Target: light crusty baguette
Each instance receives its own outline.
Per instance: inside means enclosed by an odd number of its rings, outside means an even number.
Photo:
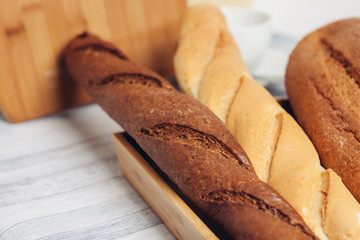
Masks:
[[[321,161],[324,167],[333,169],[341,178],[355,198],[360,202],[360,73],[360,18],[353,18],[334,22],[311,33],[302,40],[293,51],[289,59],[286,74],[286,85],[289,99],[297,119],[311,139],[319,153]]]
[[[217,8],[207,5],[199,5],[186,11],[174,60],[175,70],[178,82],[184,92],[198,99],[216,113],[234,135],[247,153],[260,179],[267,182],[272,186],[291,203],[318,237],[324,239],[360,239],[359,205],[343,184],[340,178],[333,172],[322,168],[316,151],[309,139],[295,121],[260,84],[253,80],[242,60],[239,52],[227,29],[225,20]],[[202,36],[201,32],[208,34]]]
[[[151,71],[135,65],[113,46],[91,35],[85,34],[78,37],[69,44],[65,52],[66,65],[70,73],[89,93],[93,99],[101,105],[103,109],[127,131],[170,179],[174,183],[191,205],[195,205],[199,211],[210,219],[221,231],[221,237],[236,239],[317,239],[292,207],[271,187],[258,179],[244,151],[224,125],[209,109],[192,98],[178,92],[164,79]]]

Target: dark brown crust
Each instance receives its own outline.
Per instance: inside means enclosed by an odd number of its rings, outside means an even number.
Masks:
[[[289,99],[297,119],[311,139],[319,153],[322,164],[326,168],[331,168],[340,175],[344,183],[360,203],[360,18],[354,18],[336,22],[322,28],[305,37],[294,50],[290,57],[286,73],[286,83]]]
[[[176,91],[168,82],[158,75],[146,69],[137,66],[119,55],[101,50],[97,52],[95,48],[90,51],[80,50],[82,46],[87,46],[89,42],[98,45],[105,45],[110,49],[108,44],[93,36],[87,35],[75,39],[68,46],[65,52],[66,64],[71,74],[80,84],[86,88],[95,101],[99,103],[106,112],[126,130],[156,163],[159,167],[176,185],[184,195],[233,239],[315,239],[313,234],[290,205],[272,188],[258,179],[245,153],[222,123],[210,110],[193,99]],[[250,197],[255,201],[234,201],[224,197],[221,201],[210,197],[219,192],[239,193]],[[110,80],[114,76],[121,76],[121,80]]]

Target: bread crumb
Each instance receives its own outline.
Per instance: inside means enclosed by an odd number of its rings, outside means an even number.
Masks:
[[[309,209],[305,207],[301,209],[303,210],[302,211],[303,215],[307,215],[309,213]]]

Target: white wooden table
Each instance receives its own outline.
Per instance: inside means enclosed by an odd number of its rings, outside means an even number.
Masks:
[[[92,104],[40,119],[14,125],[0,119],[0,240],[41,239],[172,239],[172,236],[158,218],[129,184],[123,176],[115,155],[111,134],[123,130],[114,122],[96,105]]]

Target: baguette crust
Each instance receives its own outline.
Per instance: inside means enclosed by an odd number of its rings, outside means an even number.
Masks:
[[[195,100],[178,92],[164,79],[158,75],[131,62],[120,52],[110,45],[93,36],[84,34],[78,37],[69,44],[65,52],[66,63],[69,71],[76,81],[86,88],[94,100],[98,102],[106,112],[126,130],[157,164],[160,168],[180,190],[184,196],[219,227],[224,231],[225,237],[230,237],[234,239],[317,239],[292,207],[271,187],[258,179],[245,153],[221,121],[207,108]]]
[[[348,189],[344,188],[341,178],[331,169],[328,169],[322,173],[325,185],[324,183],[322,190],[327,197],[324,203],[324,211],[326,215],[332,215],[337,216],[340,218],[335,221],[332,219],[327,219],[324,223],[324,227],[325,231],[330,233],[329,238],[333,240],[350,239],[358,239],[358,236],[360,236],[360,227],[354,227],[352,223],[355,222],[360,222],[360,207],[358,203],[352,196]],[[344,205],[344,199],[347,202]]]
[[[204,72],[200,84],[210,89],[218,89],[214,92],[208,92],[208,98],[219,99],[231,97],[231,106],[225,106],[222,112],[201,99],[197,98],[217,114],[221,112],[220,117],[247,153],[260,179],[267,182],[277,190],[294,207],[317,236],[322,239],[328,239],[328,237],[341,232],[342,239],[360,239],[359,233],[346,227],[340,222],[346,216],[350,217],[348,225],[355,229],[360,229],[360,222],[353,217],[358,208],[353,205],[342,212],[343,217],[339,217],[340,211],[324,211],[324,202],[332,202],[335,195],[326,195],[322,190],[323,184],[327,184],[328,178],[324,179],[322,174],[324,170],[321,166],[317,152],[309,139],[296,122],[275,100],[265,89],[252,78],[241,59],[237,47],[227,42],[216,52],[222,52],[221,48],[226,48],[238,57],[232,57],[234,65],[230,65],[222,71],[218,71],[216,77],[206,73],[222,67],[226,61],[232,61],[229,57],[222,59],[215,54],[204,69],[195,69],[195,71]],[[184,77],[190,77],[193,70],[186,66],[196,65],[197,58],[182,58],[189,53],[183,53],[189,44],[201,46],[207,36],[197,39],[196,43],[191,43],[186,39],[191,39],[190,32],[180,35],[181,37],[174,61],[178,82],[185,83],[193,81]],[[202,5],[187,9],[186,18],[183,22],[182,29],[187,29],[186,24],[196,17],[198,27],[203,28],[207,26],[205,19],[200,20],[202,16],[215,12],[219,12],[215,7]],[[235,85],[235,83],[221,85],[221,82],[236,81],[241,78],[241,83],[234,94],[226,95],[226,89]],[[345,197],[338,201],[338,207],[354,202],[354,198],[350,195],[345,195]],[[215,38],[219,38],[229,32],[225,24],[219,27],[219,35]],[[324,227],[327,222],[332,222],[332,226],[338,226],[334,228]],[[339,187],[346,191],[345,187],[340,180]],[[215,19],[219,14],[213,14]]]
[[[324,167],[333,169],[342,179],[347,187],[359,202],[360,200],[360,85],[360,18],[354,18],[333,23],[310,34],[300,42],[291,55],[286,74],[286,85],[290,101],[297,119],[311,139],[318,151]]]

